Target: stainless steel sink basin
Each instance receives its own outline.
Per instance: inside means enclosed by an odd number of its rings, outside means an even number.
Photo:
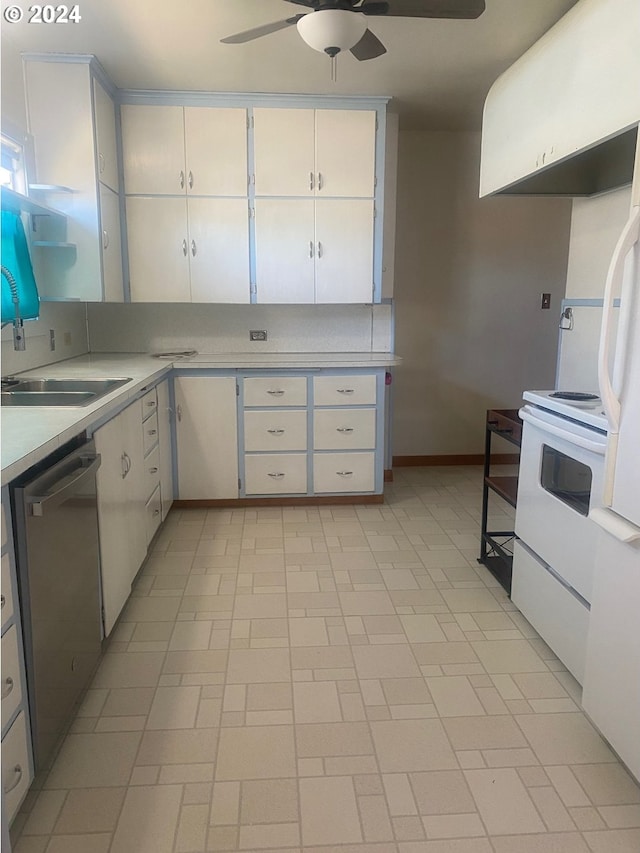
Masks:
[[[19,406],[80,407],[89,404],[126,383],[130,381],[130,377],[124,378],[92,379],[73,378],[69,379],[29,379],[13,381],[8,387],[4,387],[1,394],[2,405]]]

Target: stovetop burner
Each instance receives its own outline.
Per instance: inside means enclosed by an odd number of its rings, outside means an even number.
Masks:
[[[595,401],[599,399],[598,395],[589,393],[569,391],[557,391],[550,394],[550,397],[558,399],[579,402],[584,402]]]

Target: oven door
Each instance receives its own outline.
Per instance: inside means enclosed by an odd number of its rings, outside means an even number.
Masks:
[[[604,433],[530,406],[526,406],[519,412],[524,423],[522,439],[515,529],[517,536],[588,603],[591,599],[597,528],[588,517],[590,507],[598,505],[602,491],[606,437]]]

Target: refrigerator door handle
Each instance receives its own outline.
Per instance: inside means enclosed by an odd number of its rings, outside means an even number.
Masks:
[[[606,279],[598,361],[598,377],[600,394],[610,427],[610,432],[617,433],[619,429],[620,413],[620,401],[614,391],[609,370],[609,365],[613,327],[613,309],[615,294],[619,291],[623,276],[626,257],[640,238],[640,206],[634,206],[613,253]]]
[[[629,544],[640,541],[640,528],[625,519],[608,508],[598,507],[590,510],[589,514],[589,518],[611,535],[618,540],[624,543]]]

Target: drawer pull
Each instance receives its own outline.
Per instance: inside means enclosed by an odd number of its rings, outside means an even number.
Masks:
[[[153,435],[157,434],[157,429],[152,429],[148,430],[148,435]]]
[[[158,471],[158,467],[154,467],[156,466],[149,468],[149,473],[152,474],[156,474]]]
[[[354,393],[354,389],[348,388],[340,388],[336,389],[338,393],[345,394],[352,394]]]
[[[353,471],[338,471],[336,472],[339,476],[343,476],[344,477],[353,475]]]
[[[12,782],[7,784],[3,786],[3,790],[5,794],[8,794],[18,786],[22,778],[23,772],[22,768],[20,764],[16,764],[13,768],[14,778]]]
[[[154,401],[148,401],[146,404],[147,407],[154,407],[156,406],[156,402]]]
[[[156,508],[153,512],[153,516],[156,517],[160,514],[160,509]]]
[[[0,609],[4,607],[6,603],[6,599],[4,594],[1,594],[0,597]]]
[[[14,687],[14,680],[9,676],[4,680],[2,694],[2,700],[9,696],[12,691]]]
[[[285,391],[283,390],[267,390],[267,394],[275,396],[280,396],[284,395]]]
[[[276,479],[282,478],[286,475],[285,474],[281,472],[272,472],[268,473],[268,476],[273,478]]]
[[[353,428],[345,427],[339,427],[335,430],[341,433],[351,433],[355,430]]]
[[[279,429],[267,429],[267,432],[274,435],[279,435],[284,434],[285,430],[281,428],[277,428]]]

